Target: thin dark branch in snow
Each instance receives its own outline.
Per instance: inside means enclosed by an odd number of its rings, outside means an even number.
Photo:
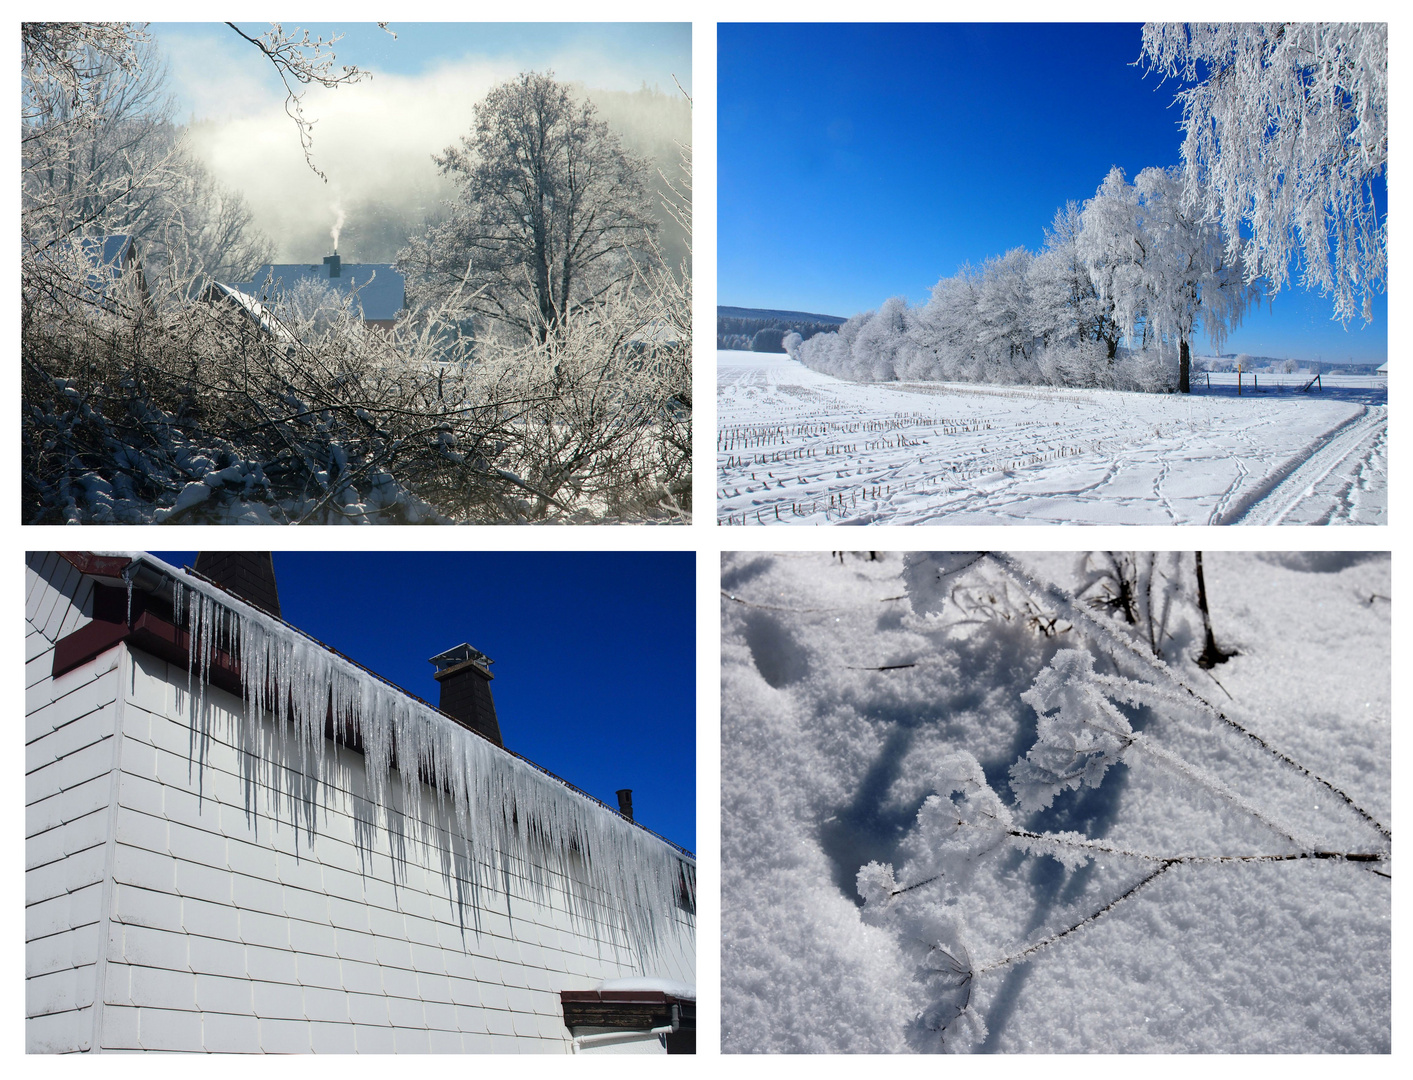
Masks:
[[[1133,656],[1187,694],[1212,717],[1240,732],[1274,757],[1316,782],[1341,799],[1384,837],[1391,840],[1391,830],[1358,805],[1350,795],[1273,746],[1260,736],[1226,715],[1201,696],[1161,659],[1147,655],[1077,603],[1061,588],[1025,570],[1007,553],[989,552],[993,561],[1025,588],[1040,592],[1069,611],[1071,622],[1082,623],[1105,640]]]
[[[888,671],[912,668],[916,667],[917,663],[907,663],[905,664],[888,665],[875,667],[862,667],[851,665],[842,665],[847,669],[851,670],[874,671]]]
[[[1041,833],[1020,829],[1011,829],[1009,835],[1024,840],[1033,840],[1072,848],[1166,863],[1214,863],[1291,861],[1308,859],[1325,860],[1340,860],[1363,863],[1382,862],[1388,858],[1388,852],[1340,852],[1324,850],[1310,850],[1293,853],[1234,855],[1159,855],[1108,845],[1092,840],[1079,840],[1051,833]]]
[[[889,893],[890,897],[897,896],[926,886],[940,880],[944,875],[938,874],[917,882],[894,890]]]
[[[722,597],[739,604],[756,609],[796,614],[828,613],[855,610],[851,607],[807,608],[793,608],[761,604],[742,599],[721,588],[720,592]],[[906,596],[883,598],[876,602],[882,603],[905,600]],[[881,670],[883,669],[862,668],[858,670]]]
[[[1099,919],[1124,901],[1130,898],[1179,862],[1171,860],[1163,863],[1160,867],[1131,887],[1125,892],[1097,911],[1062,931],[1013,954],[975,969],[973,973],[979,975],[1017,961],[1025,959]]]
[[[1391,878],[1390,874],[1374,870],[1366,864],[1387,862],[1389,852],[1342,852],[1323,850],[1312,850],[1290,853],[1234,855],[1161,855],[1118,847],[1091,840],[1081,840],[1051,833],[1043,833],[1020,829],[1009,829],[1006,834],[1021,841],[1030,841],[1077,850],[1132,858],[1171,865],[1177,864],[1248,863],[1313,860],[1337,860],[1360,864],[1383,877]],[[937,874],[917,882],[889,891],[889,897],[899,896],[942,880],[945,875]],[[971,823],[959,822],[962,827]]]
[[[1218,687],[1230,700],[1234,700],[1230,694],[1210,670],[1204,669],[1208,675]]]
[[[1174,866],[1201,861],[1281,861],[1311,858],[1320,859],[1342,859],[1353,862],[1377,861],[1384,857],[1378,853],[1356,853],[1312,852],[1293,855],[1219,857],[1178,857],[1163,859],[1159,868],[1098,910],[1062,931],[1003,958],[975,969],[974,974],[979,975],[1027,958],[1092,923],[1138,892]],[[1379,876],[1391,878],[1389,874],[1373,870]]]

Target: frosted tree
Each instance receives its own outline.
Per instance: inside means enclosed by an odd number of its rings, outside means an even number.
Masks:
[[[983,265],[974,318],[977,343],[985,355],[997,381],[1027,381],[1035,340],[1029,272],[1033,256],[1023,248],[1016,248],[1000,256],[989,258]]]
[[[188,147],[183,129],[172,121],[173,106],[165,88],[165,68],[146,30],[129,24],[26,24],[23,32],[21,162],[23,265],[29,298],[72,296],[82,292],[65,284],[65,276],[82,270],[63,266],[62,252],[88,240],[121,233],[137,239],[149,282],[170,270],[174,285],[184,290],[197,275],[237,277],[272,256],[272,246],[255,228],[243,198],[219,185]]]
[[[1190,344],[1200,319],[1214,349],[1219,351],[1229,329],[1239,323],[1249,303],[1257,297],[1257,289],[1244,278],[1239,262],[1232,262],[1216,226],[1199,220],[1184,204],[1180,176],[1174,171],[1152,168],[1143,170],[1134,181],[1144,213],[1144,226],[1153,240],[1157,257],[1148,280],[1151,293],[1148,315],[1151,327],[1156,333],[1176,338],[1179,345],[1179,392],[1190,392]]]
[[[435,158],[439,169],[461,189],[445,220],[431,225],[399,256],[398,265],[409,273],[415,298],[440,300],[462,289],[469,311],[507,326],[538,344],[548,341],[574,309],[598,304],[633,277],[650,251],[657,230],[646,163],[623,148],[617,135],[598,117],[593,103],[575,100],[569,88],[548,74],[528,72],[495,88],[476,108],[474,130]]]
[[[977,353],[975,327],[975,312],[980,299],[981,274],[969,264],[961,267],[955,275],[938,282],[921,314],[921,323],[926,334],[925,343],[937,358],[942,378],[974,379],[979,376],[981,367]]]
[[[1130,340],[1145,345],[1176,344],[1179,358],[1178,390],[1190,392],[1190,347],[1199,319],[1216,349],[1232,325],[1237,324],[1256,293],[1238,267],[1230,265],[1218,225],[1204,221],[1184,202],[1180,177],[1173,171],[1154,168],[1144,169],[1130,186],[1116,166],[1084,208],[1079,246],[1091,269],[1100,297],[1113,305],[1114,319]]]
[[[1072,201],[1057,212],[1046,234],[1045,248],[1034,260],[1029,270],[1034,330],[1046,346],[1070,341],[1101,343],[1110,364],[1114,360],[1120,335],[1112,317],[1113,303],[1101,298],[1079,247],[1079,239],[1082,228],[1082,211],[1080,205]]]
[[[1302,283],[1332,298],[1336,318],[1372,317],[1372,296],[1383,289],[1387,271],[1387,225],[1376,198],[1375,181],[1384,175],[1388,151],[1388,28],[1386,24],[1326,23],[1146,24],[1142,60],[1154,71],[1190,84],[1177,95],[1183,110],[1185,189],[1188,200],[1207,219],[1222,224],[1230,264],[1243,266],[1248,283],[1262,277],[1273,294],[1285,286],[1297,265]]]
[[[907,303],[904,297],[892,297],[885,302],[860,329],[853,345],[853,368],[856,377],[862,381],[884,382],[896,380],[899,354],[906,350],[908,337]]]

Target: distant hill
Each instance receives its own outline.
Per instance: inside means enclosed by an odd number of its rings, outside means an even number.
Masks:
[[[1247,355],[1242,363],[1246,371],[1279,373],[1288,370],[1310,374],[1325,373],[1362,374],[1366,375],[1377,374],[1383,365],[1377,362],[1351,362],[1304,360],[1291,360],[1276,357]],[[1235,372],[1239,354],[1229,353],[1216,356],[1193,356],[1194,369],[1215,372]]]
[[[805,339],[821,333],[834,331],[847,320],[836,316],[781,310],[718,306],[717,348],[777,352],[785,351],[779,342],[784,334],[794,330]]]
[[[835,324],[840,325],[848,320],[844,317],[801,312],[770,309],[757,309],[718,305],[718,317],[728,317],[754,319],[766,319],[789,322],[794,321]]]

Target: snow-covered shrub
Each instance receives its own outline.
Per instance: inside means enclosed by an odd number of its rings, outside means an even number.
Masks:
[[[690,320],[683,283],[665,272],[586,314],[544,347],[509,346],[490,337],[469,343],[455,320],[433,311],[402,321],[390,332],[367,330],[346,303],[317,302],[263,326],[232,305],[189,300],[196,290],[175,278],[152,282],[152,303],[114,314],[27,277],[21,333],[23,521],[35,523],[418,522],[681,517],[690,502]]]
[[[1040,347],[1036,352],[1035,361],[1041,380],[1047,384],[1057,386],[1113,389],[1118,381],[1115,361],[1107,355],[1107,350],[1103,342],[1087,341],[1068,341]]]
[[[781,328],[763,328],[755,333],[751,340],[751,351],[776,353],[785,351],[782,343],[786,331]]]
[[[799,351],[804,339],[798,332],[790,331],[784,335],[781,343],[784,350],[793,360],[799,360]]]
[[[888,300],[860,326],[852,345],[852,370],[857,381],[879,382],[892,381],[897,378],[896,362],[899,352],[906,348],[908,330],[906,318],[907,307],[905,298],[893,297]]]
[[[850,335],[846,338],[842,331],[821,333],[806,339],[799,349],[799,359],[806,366],[821,372],[845,378],[850,378],[851,345],[857,333],[857,323],[851,329]]]

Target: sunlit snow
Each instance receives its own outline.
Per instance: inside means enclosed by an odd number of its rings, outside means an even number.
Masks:
[[[726,1052],[1388,1052],[1391,1044],[1391,724],[1390,557],[1381,553],[1203,553],[1214,635],[1233,657],[1207,671],[1195,664],[1204,642],[1192,554],[907,555],[726,553],[722,561],[722,1029]],[[1122,596],[1111,558],[1127,559],[1137,591]]]
[[[1309,377],[1263,375],[1254,395],[1249,374],[1238,397],[1234,374],[1194,378],[1199,390],[1191,395],[929,383],[853,383],[810,370],[782,354],[720,351],[718,362],[717,512],[722,524],[1382,524],[1387,522],[1387,387],[1384,378],[1324,376],[1320,390],[1299,392]]]

